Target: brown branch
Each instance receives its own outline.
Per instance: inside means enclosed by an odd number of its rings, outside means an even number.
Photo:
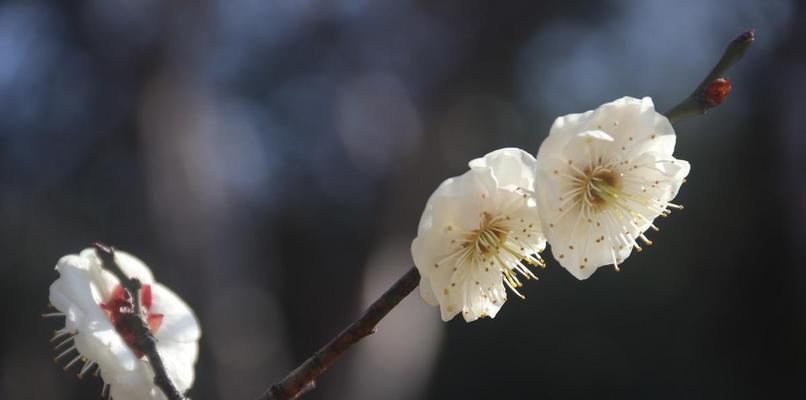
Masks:
[[[315,388],[315,379],[324,372],[351,346],[365,337],[375,332],[375,325],[383,318],[409,294],[418,286],[420,276],[416,267],[412,267],[390,288],[382,295],[366,310],[362,316],[351,324],[328,343],[285,377],[282,381],[274,385],[263,393],[257,400],[284,400],[295,399]]]
[[[701,115],[722,102],[730,90],[730,82],[725,77],[725,73],[737,62],[741,59],[755,39],[755,29],[751,29],[741,34],[729,44],[721,58],[709,73],[688,97],[672,108],[664,113],[672,123],[690,116]]]
[[[133,306],[133,312],[122,315],[121,322],[134,333],[134,345],[145,354],[155,375],[154,382],[163,392],[169,400],[185,400],[184,396],[171,380],[157,349],[157,340],[149,328],[141,307],[140,291],[142,284],[138,279],[127,276],[115,260],[113,247],[104,245],[100,243],[93,243],[96,252],[104,267],[115,275],[132,300]]]

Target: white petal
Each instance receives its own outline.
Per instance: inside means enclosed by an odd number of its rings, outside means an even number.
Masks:
[[[605,132],[600,130],[586,130],[576,135],[585,141],[585,142],[590,143],[594,140],[598,141],[609,142],[613,142],[615,139],[611,136]]]
[[[165,365],[170,377],[179,389],[184,392],[191,387],[194,381],[194,367],[198,354],[198,347],[197,342],[176,342],[163,340],[158,343],[158,351]]]
[[[497,190],[497,184],[491,170],[487,169],[469,170],[463,175],[445,180],[429,198],[418,229],[418,235],[429,229],[441,229],[453,224],[466,228],[472,229],[477,222],[478,213],[483,203],[490,193]]]
[[[515,148],[504,148],[489,153],[483,157],[470,161],[469,166],[472,169],[477,169],[490,168],[500,188],[505,188],[510,186],[523,188],[533,192],[534,186],[536,163],[535,157],[521,149]]]
[[[521,206],[514,210],[509,210],[504,213],[511,215],[514,222],[513,226],[514,230],[513,238],[517,235],[517,239],[533,249],[535,253],[540,253],[545,249],[547,241],[546,237],[544,233],[543,221],[534,198],[530,197],[526,202],[526,206]],[[523,235],[524,229],[530,230],[529,234]]]
[[[652,151],[671,157],[675,148],[676,136],[674,129],[668,118],[660,114],[655,114],[654,129],[650,136],[652,142],[657,142],[647,151]]]
[[[88,325],[76,335],[76,345],[80,352],[88,358],[98,363],[101,369],[121,370],[128,371],[134,370],[139,362],[139,360],[125,342],[109,321],[106,318],[93,321],[93,323]]]
[[[100,294],[93,287],[89,272],[89,261],[85,258],[75,255],[68,255],[60,259],[55,268],[59,272],[60,276],[50,287],[50,301],[56,308],[63,312],[67,310],[71,304],[75,304],[83,309],[97,308],[98,303],[100,300]]]
[[[128,253],[119,250],[115,252],[115,259],[123,272],[129,277],[138,279],[143,284],[150,284],[154,282],[153,274],[147,266],[138,258]]]
[[[635,180],[642,180],[646,182],[646,188],[653,198],[666,202],[672,200],[677,194],[685,178],[688,174],[690,170],[690,165],[687,161],[676,159],[656,153],[648,152],[635,160],[634,163],[643,167],[635,170],[631,173]],[[645,215],[651,215],[650,219],[657,217],[659,213],[647,211],[641,213]]]
[[[411,252],[415,265],[427,265],[434,262],[432,261],[436,258],[433,254],[427,253],[423,247],[426,242],[422,236],[418,236],[412,241]],[[418,269],[421,277],[419,287],[421,296],[427,304],[434,306],[438,305],[438,302],[431,285],[429,276],[431,271],[431,268]]]
[[[440,311],[441,319],[445,322],[452,320],[460,311],[462,307],[452,304],[448,304],[440,303]]]
[[[562,221],[555,224],[548,234],[550,240],[552,253],[555,259],[578,279],[585,279],[591,275],[598,266],[611,263],[610,250],[606,243],[597,242],[596,239],[602,234],[601,230],[596,228],[595,222],[588,222],[588,218],[577,211],[573,211],[566,214],[567,221]]]
[[[649,152],[659,154],[666,158],[672,157],[676,141],[676,136],[673,128],[666,117],[656,113],[653,126],[641,131],[636,131],[632,133],[626,141],[623,140],[616,144],[620,147],[626,147],[626,151],[624,155],[624,159],[633,159],[639,157],[643,154]],[[629,139],[630,136],[634,138],[631,142]]]
[[[488,316],[494,318],[506,300],[506,294],[500,273],[492,268],[486,272],[482,267],[474,270],[463,284],[465,302],[463,308],[463,316],[466,322],[474,321],[482,317]]]
[[[153,304],[150,312],[163,314],[163,318],[162,323],[155,336],[159,340],[168,340],[178,342],[194,342],[199,339],[201,332],[198,321],[190,307],[178,296],[172,291],[166,287],[158,283],[152,284]]]
[[[159,388],[153,384],[153,373],[150,368],[145,362],[141,361],[135,370],[122,373],[118,372],[111,372],[101,369],[101,376],[106,384],[110,384],[109,394],[111,399],[118,400],[165,400],[166,398]]]
[[[455,278],[461,277],[462,270],[454,270],[454,264],[447,264],[437,268],[433,267],[429,277],[430,284],[433,293],[440,307],[443,322],[451,319],[462,310],[464,302],[461,298],[453,296],[461,290],[461,281],[457,281]]]
[[[557,118],[554,122],[550,130],[549,136],[545,138],[540,147],[536,159],[538,164],[543,160],[549,158],[555,158],[561,153],[567,142],[573,138],[578,133],[584,131],[589,119],[593,116],[594,111],[589,111],[584,113],[572,114]]]
[[[495,316],[500,308],[506,300],[506,295],[499,266],[495,265],[467,265],[455,270],[449,265],[433,269],[429,279],[432,290],[440,305],[442,319],[447,322],[460,312],[468,323],[486,315]]]
[[[585,130],[583,127],[587,126],[589,119],[593,116],[594,112],[593,110],[581,113],[570,114],[556,118],[550,130],[550,135],[563,136],[571,136],[575,135],[579,132]]]
[[[589,121],[590,125],[587,129],[598,129],[603,130],[613,137],[618,143],[627,143],[632,136],[634,142],[639,133],[650,133],[654,126],[655,118],[656,114],[652,100],[647,97],[640,99],[625,97],[601,106],[595,110],[595,116]]]
[[[418,235],[422,234],[430,229],[433,224],[433,207],[430,198],[423,212],[418,225]],[[441,184],[446,184],[447,180]]]
[[[686,160],[672,159],[659,165],[659,169],[663,171],[668,180],[669,185],[666,192],[663,196],[663,200],[667,201],[673,199],[677,194],[684,180],[688,175],[690,171],[690,165]]]
[[[439,303],[435,294],[432,286],[429,277],[425,276],[421,276],[419,287],[420,294],[424,301],[428,304],[432,306],[437,306]]]

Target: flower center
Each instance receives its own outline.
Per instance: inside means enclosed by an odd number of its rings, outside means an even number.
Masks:
[[[463,245],[463,247],[477,250],[478,255],[482,256],[482,258],[487,258],[497,253],[502,243],[504,243],[509,233],[510,229],[504,222],[505,218],[494,218],[491,214],[484,212],[480,223],[480,227],[471,231]]]
[[[469,275],[473,271],[486,273],[491,271],[496,271],[502,274],[504,281],[518,296],[523,297],[516,289],[522,285],[517,275],[519,273],[527,279],[538,278],[528,269],[526,264],[534,266],[546,266],[539,256],[539,250],[535,246],[538,233],[538,222],[529,221],[522,218],[517,220],[505,215],[495,215],[488,212],[482,212],[478,229],[462,232],[461,237],[450,242],[457,245],[454,250],[441,261],[435,264],[436,268],[448,262],[455,262],[452,286]],[[447,230],[454,230],[453,226],[448,226]],[[450,289],[444,288],[446,294]],[[479,285],[478,281],[474,282]]]
[[[653,243],[644,233],[648,228],[659,230],[652,222],[656,216],[669,216],[671,208],[682,209],[682,205],[673,204],[666,199],[668,188],[676,182],[656,165],[661,163],[675,164],[675,160],[632,161],[618,158],[603,161],[601,157],[596,157],[590,152],[589,167],[580,168],[571,160],[567,160],[568,169],[563,172],[556,168],[553,174],[570,184],[564,185],[567,189],[559,198],[558,215],[547,225],[550,229],[561,223],[566,224],[565,240],[569,245],[558,254],[558,259],[564,259],[567,252],[582,251],[580,269],[585,268],[589,261],[585,255],[590,252],[589,246],[605,245],[609,248],[615,269],[623,259],[621,253],[626,247],[642,251],[642,247],[637,243],[639,239],[649,246]]]
[[[606,204],[619,198],[622,186],[621,176],[617,172],[610,168],[599,166],[592,168],[586,168],[583,176],[580,181],[581,185],[584,189],[585,202],[596,212],[600,212]]]
[[[106,313],[116,330],[139,359],[145,354],[135,345],[136,336],[132,329],[125,321],[124,316],[134,314],[134,308],[133,302],[127,291],[120,285],[116,285],[113,290],[109,300],[99,305]],[[156,333],[161,325],[163,318],[163,314],[150,312],[153,304],[153,299],[151,285],[146,284],[142,286],[140,293],[141,301],[141,305],[146,314],[146,320],[152,333]]]

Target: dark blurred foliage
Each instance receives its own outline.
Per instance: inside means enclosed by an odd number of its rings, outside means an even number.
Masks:
[[[801,118],[806,107],[806,7],[803,2],[754,0],[684,1],[641,0],[516,2],[381,0],[212,0],[198,2],[109,0],[89,2],[5,1],[0,7],[0,297],[6,316],[0,330],[0,399],[87,399],[99,395],[98,379],[79,380],[52,363],[48,340],[58,321],[40,319],[58,258],[100,240],[140,256],[159,278],[194,306],[204,329],[193,399],[251,399],[339,331],[411,264],[408,247],[426,199],[441,180],[464,171],[466,161],[499,147],[516,146],[535,152],[556,115],[584,111],[621,96],[652,96],[661,111],[687,95],[735,35],[753,25],[759,40],[732,73],[734,89],[726,103],[706,116],[678,123],[678,157],[692,161],[692,172],[679,197],[687,208],[662,221],[653,248],[629,258],[619,274],[606,267],[584,283],[575,280],[555,263],[525,287],[527,302],[513,298],[494,321],[441,323],[438,313],[413,294],[367,339],[323,377],[309,399],[512,398],[797,398],[806,395],[801,379],[806,372],[806,276],[803,271],[806,212],[806,138]]]

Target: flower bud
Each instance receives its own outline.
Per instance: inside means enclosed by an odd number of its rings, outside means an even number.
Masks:
[[[725,78],[719,78],[709,83],[705,89],[703,95],[706,109],[710,109],[719,105],[726,99],[732,88],[732,85],[729,79]]]

